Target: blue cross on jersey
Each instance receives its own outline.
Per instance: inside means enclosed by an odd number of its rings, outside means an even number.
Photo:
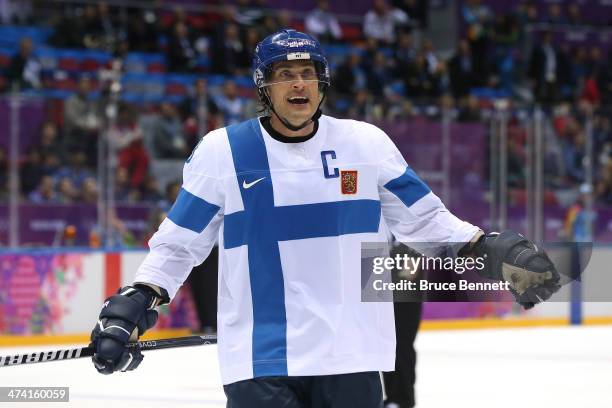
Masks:
[[[286,323],[283,277],[278,242],[282,241],[378,231],[380,219],[380,202],[375,200],[357,200],[275,207],[272,181],[264,142],[257,118],[228,128],[228,135],[239,186],[263,178],[256,188],[240,189],[245,210],[225,216],[225,236],[224,245],[226,249],[248,244],[249,252],[249,267],[253,304],[254,323],[253,328],[253,368],[255,376],[287,375],[286,348]]]

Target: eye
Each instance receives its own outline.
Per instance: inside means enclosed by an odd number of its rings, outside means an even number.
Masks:
[[[278,73],[279,78],[286,80],[291,79],[295,76],[288,70],[283,70]]]
[[[305,80],[309,80],[316,79],[316,73],[314,70],[310,69],[309,69],[302,72],[302,78]]]

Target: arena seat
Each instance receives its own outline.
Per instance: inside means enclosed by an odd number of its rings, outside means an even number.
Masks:
[[[71,71],[79,71],[81,62],[84,58],[85,53],[84,50],[63,49],[59,51],[59,57],[57,63],[57,68],[64,70]]]
[[[206,76],[208,84],[211,87],[216,87],[221,86],[226,82],[227,78],[225,75],[218,74],[214,74]]]
[[[158,73],[166,71],[166,63],[165,56],[161,53],[130,52],[125,59],[125,70],[128,72],[149,72]]]
[[[136,94],[144,102],[148,102],[161,101],[165,95],[166,89],[166,79],[164,74],[157,74],[134,72],[130,72],[123,75],[121,82],[123,89],[123,91],[129,94]]]
[[[183,96],[187,95],[193,91],[195,82],[198,77],[197,75],[189,74],[166,74],[165,78],[166,80],[166,94],[170,96]]]
[[[80,70],[90,72],[105,68],[109,68],[111,63],[112,57],[110,53],[104,51],[92,50],[88,50],[84,53],[83,58],[80,64]]]

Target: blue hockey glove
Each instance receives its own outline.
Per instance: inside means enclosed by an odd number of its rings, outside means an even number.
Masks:
[[[144,285],[138,284],[133,287],[129,286],[119,289],[118,293],[106,299],[99,316],[98,321],[91,334],[91,345],[96,349],[92,359],[95,367],[101,374],[110,374],[116,371],[127,371],[135,369],[140,363],[144,357],[138,348],[126,348],[128,341],[137,341],[139,336],[155,325],[158,315],[154,307],[160,304],[169,302],[168,294],[163,288],[160,296],[153,288]]]

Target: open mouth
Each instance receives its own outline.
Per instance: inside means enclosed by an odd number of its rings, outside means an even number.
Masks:
[[[296,96],[294,97],[288,98],[288,102],[295,105],[302,105],[308,103],[309,99],[307,97],[301,96]]]

